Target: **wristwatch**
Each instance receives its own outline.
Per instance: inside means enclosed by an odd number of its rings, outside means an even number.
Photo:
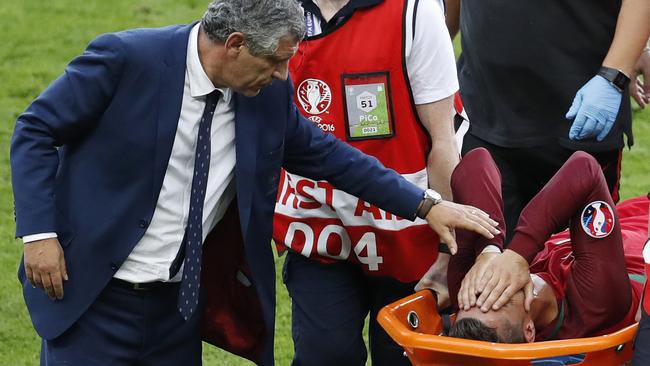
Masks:
[[[617,69],[611,68],[604,66],[602,66],[599,71],[598,74],[610,82],[619,92],[623,93],[628,86],[630,81],[630,78],[626,74],[621,71]]]
[[[416,216],[422,219],[425,219],[428,213],[432,207],[442,202],[442,196],[436,191],[432,189],[426,189],[424,193],[423,199],[418,208],[416,212]]]

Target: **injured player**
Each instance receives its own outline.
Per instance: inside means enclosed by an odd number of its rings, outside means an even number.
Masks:
[[[460,309],[455,323],[448,334],[455,337],[505,343],[516,343],[595,336],[612,332],[635,322],[645,279],[642,252],[646,237],[648,199],[642,198],[621,205],[617,214],[599,165],[590,155],[577,151],[522,211],[512,242],[505,253],[501,254],[503,235],[491,240],[484,240],[465,232],[457,232],[459,251],[450,261],[448,275],[450,299],[457,299]],[[484,150],[475,150],[465,157],[451,179],[456,201],[482,208],[493,218],[503,224],[500,174],[488,152]],[[477,306],[478,287],[477,273],[485,270],[490,262],[503,255],[519,256],[529,264],[530,281],[525,288],[514,293],[507,302],[495,311],[491,304],[486,308]],[[503,291],[508,282],[501,279],[493,287]],[[493,266],[488,272],[496,276]],[[569,230],[553,236],[565,228]],[[498,228],[505,234],[505,227]]]

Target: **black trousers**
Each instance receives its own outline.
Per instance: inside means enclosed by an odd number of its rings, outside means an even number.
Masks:
[[[558,144],[543,146],[523,148],[507,148],[491,144],[468,133],[464,138],[462,149],[463,155],[475,148],[484,146],[491,154],[501,173],[502,179],[502,189],[506,227],[506,246],[510,241],[521,212],[528,203],[545,185],[571,155],[575,151],[563,147]],[[622,149],[595,153],[589,153],[601,164],[606,181],[614,202],[618,202],[619,198],[620,166]]]
[[[362,333],[366,316],[370,314],[369,327],[370,352],[373,366],[385,365],[389,366],[410,365],[408,358],[403,355],[403,349],[392,340],[379,324],[376,319],[378,311],[384,306],[413,293],[414,283],[402,283],[390,278],[368,276],[357,265],[345,262],[330,264],[323,264],[289,251],[286,257],[283,272],[283,278],[292,299],[292,334],[295,352],[292,366],[366,366],[367,352]]]

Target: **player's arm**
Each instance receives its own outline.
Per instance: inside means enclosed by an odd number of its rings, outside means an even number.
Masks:
[[[579,236],[582,231],[579,217],[588,203],[601,200],[613,207],[600,166],[593,157],[583,152],[576,152],[568,160],[549,182],[529,203],[522,212],[515,233],[508,249],[496,260],[492,261],[492,265],[487,271],[492,273],[484,277],[484,281],[479,287],[481,294],[476,303],[484,309],[498,309],[508,301],[510,297],[528,283],[527,275],[518,269],[527,266],[544,247],[544,243],[552,234],[560,231],[572,224],[572,235],[576,265],[572,268],[572,272],[582,274],[574,276],[580,281],[586,281],[579,286],[581,291],[602,291],[602,284],[589,283],[595,278],[589,271],[594,271],[610,277],[611,283],[620,284],[622,293],[626,291],[629,300],[629,285],[626,281],[625,267],[620,238],[613,241],[619,244],[611,244],[611,239],[621,235],[618,226],[608,228],[612,230],[608,240],[575,240],[586,236]],[[599,293],[592,296],[606,296],[613,297],[611,293],[607,294]],[[620,298],[626,298],[624,293]]]
[[[614,325],[622,320],[629,311],[632,300],[630,280],[627,273],[623,241],[618,217],[608,187],[597,163],[594,162],[588,167],[579,166],[572,172],[574,180],[590,180],[584,183],[585,189],[582,202],[575,201],[576,209],[571,219],[571,238],[574,260],[566,283],[565,296],[573,318],[583,318],[577,322],[583,325],[585,334],[593,334]]]

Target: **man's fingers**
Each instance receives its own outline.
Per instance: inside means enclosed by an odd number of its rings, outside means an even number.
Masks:
[[[577,114],[582,102],[582,94],[577,94],[574,98],[570,107],[565,116],[566,119],[570,120],[575,118],[576,114]]]
[[[476,305],[477,299],[477,293],[476,289],[471,283],[475,283],[474,282],[473,280],[470,284],[467,295],[468,297],[468,308]]]
[[[580,132],[578,136],[578,139],[583,139],[591,137],[593,134],[593,132],[597,123],[598,122],[594,119],[586,116],[586,120],[583,127]]]
[[[50,274],[46,272],[42,272],[40,275],[43,288],[47,294],[51,299],[55,298],[54,290],[50,276]]]
[[[501,299],[504,293],[507,289],[505,281],[499,281],[492,291],[490,291],[489,296],[486,297],[481,306],[481,311],[486,312],[495,306],[497,301]]]
[[[491,307],[492,310],[497,310],[501,308],[503,306],[511,299],[515,292],[516,291],[512,285],[505,288],[505,289]],[[487,306],[487,301],[486,304]]]
[[[494,234],[490,233],[490,229],[494,227],[489,225],[486,227],[482,225],[477,222],[470,219],[468,219],[456,227],[463,229],[475,232],[489,239],[494,238]]]
[[[449,229],[443,228],[440,234],[439,233],[439,238],[441,242],[446,243],[452,255],[457,253],[457,244],[454,237]]]
[[[26,265],[25,268],[26,276],[32,287],[36,287],[36,285],[34,279],[34,275],[33,271],[31,267]]]
[[[483,292],[490,281],[497,278],[494,273],[491,267],[487,266],[479,269],[474,282],[474,294],[478,294]]]
[[[459,308],[464,308],[462,309],[467,310],[472,306],[473,306],[472,298],[473,293],[470,289],[469,285],[465,283],[461,286],[461,290],[459,292]]]
[[[478,208],[472,206],[466,205],[464,205],[466,212],[469,212],[470,214],[480,216],[484,218],[489,219],[490,217],[490,215],[484,211]],[[496,226],[497,222],[493,220],[492,220]]]
[[[586,121],[586,116],[583,114],[578,114],[570,128],[569,135],[570,139],[574,140],[579,139],[582,132],[583,127]]]
[[[613,123],[609,124],[604,123],[602,129],[598,135],[596,139],[598,140],[596,141],[602,141],[608,134],[613,126]],[[600,128],[600,123],[599,126]]]
[[[471,276],[471,270],[466,276],[461,283],[461,287],[458,293],[458,302],[459,308],[467,310],[471,306],[470,297],[471,289],[471,285],[470,285],[472,281]]]
[[[59,268],[61,272],[61,276],[63,280],[68,281],[67,265],[66,267],[66,265],[64,256],[61,256],[59,262]]]
[[[33,275],[34,286],[37,288],[43,289],[43,284],[41,275],[39,271],[35,271],[34,270]]]
[[[496,227],[498,224],[497,222],[491,219],[482,217],[480,216],[476,216],[473,218],[475,222],[487,229],[491,234],[496,235],[500,233],[500,230]]]
[[[495,220],[491,219],[489,214],[479,209],[472,206],[465,206],[465,213],[470,220],[478,223],[482,226],[488,228],[488,230],[494,234],[500,233],[497,227],[499,223]]]
[[[500,282],[499,276],[494,276],[488,281],[484,287],[480,287],[476,290],[481,293],[477,300],[476,305],[483,307],[489,296],[491,296]],[[497,296],[501,294],[499,293]]]
[[[62,299],[64,294],[63,287],[63,277],[62,273],[58,272],[57,273],[51,274],[50,273],[50,277],[53,289],[53,293],[55,298],[60,300]]]

